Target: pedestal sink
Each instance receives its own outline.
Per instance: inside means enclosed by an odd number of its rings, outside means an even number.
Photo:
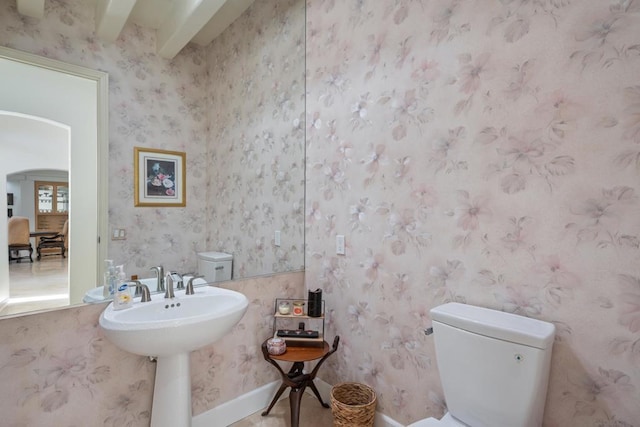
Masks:
[[[174,292],[176,297],[172,299],[165,299],[163,294],[155,294],[149,302],[134,302],[133,307],[117,311],[113,309],[113,303],[109,304],[100,316],[99,323],[108,339],[123,350],[140,355],[157,357],[157,363],[151,422],[151,427],[189,427],[191,423],[191,392],[189,362],[189,353],[214,342],[230,331],[244,315],[248,306],[248,300],[243,294],[230,290],[209,286],[195,287],[195,295],[186,295],[184,290]]]

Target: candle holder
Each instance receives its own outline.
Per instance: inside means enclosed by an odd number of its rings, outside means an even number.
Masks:
[[[282,315],[287,315],[291,313],[291,305],[289,301],[280,301],[278,305],[278,312]]]
[[[304,307],[305,303],[302,301],[294,301],[293,304],[293,310],[292,314],[295,316],[300,316],[304,315]]]
[[[267,341],[267,349],[269,354],[274,355],[280,355],[286,353],[286,341],[282,338],[272,338]]]

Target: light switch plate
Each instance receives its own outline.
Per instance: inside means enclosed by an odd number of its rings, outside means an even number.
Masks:
[[[343,235],[337,235],[336,238],[336,254],[341,255],[345,255],[345,236]]]
[[[281,234],[280,230],[276,230],[274,233],[274,242],[275,246],[281,246]]]

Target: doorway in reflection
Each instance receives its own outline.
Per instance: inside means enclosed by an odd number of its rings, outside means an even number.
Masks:
[[[30,242],[33,249],[32,262],[27,257],[21,258],[19,262],[10,260],[8,265],[9,277],[9,298],[0,309],[0,316],[67,306],[70,302],[70,282],[67,256],[63,257],[60,249],[54,250],[42,249],[42,257],[38,256],[39,235],[51,235],[61,231],[64,223],[68,218],[70,203],[68,192],[69,172],[64,170],[47,170],[37,169],[11,173],[6,176],[7,193],[12,195],[11,207],[13,216],[27,218],[31,235]],[[62,156],[65,160],[59,167],[66,167],[68,156],[68,143],[65,142]],[[20,255],[28,255],[28,251],[21,251]],[[18,163],[29,162],[24,159]]]

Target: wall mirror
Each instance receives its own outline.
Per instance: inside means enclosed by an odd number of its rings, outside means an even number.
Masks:
[[[190,209],[190,198],[211,199],[201,210],[207,212],[207,218],[199,223],[201,240],[187,242],[191,253],[184,253],[177,268],[195,268],[197,250],[231,252],[234,256],[234,279],[304,269],[304,22],[304,0],[256,2],[210,45],[203,47],[211,89],[205,98],[189,100],[184,104],[202,103],[200,110],[208,111],[211,130],[206,139],[207,157],[198,160],[197,155],[189,156],[192,147],[182,142],[171,148],[187,151],[187,180],[196,181],[204,171],[209,174],[201,191],[209,191],[208,196],[189,188],[186,210]],[[89,284],[100,284],[102,259],[129,260],[130,254],[141,257],[148,267],[128,269],[152,278],[149,268],[159,262],[172,269],[170,261],[157,261],[180,236],[177,229],[174,235],[155,225],[165,214],[176,215],[177,208],[134,208],[132,199],[124,211],[128,239],[123,243],[110,239],[110,228],[123,225],[118,215],[121,201],[126,199],[114,184],[122,182],[117,174],[130,174],[133,167],[133,146],[154,146],[148,142],[142,145],[135,137],[117,134],[121,124],[112,118],[119,113],[123,90],[130,90],[120,74],[111,72],[119,67],[123,61],[105,41],[104,48],[114,56],[101,58],[100,65],[84,60],[87,39],[70,37],[66,42],[79,54],[68,61],[111,73],[109,87],[110,138],[104,135],[104,150],[111,144],[111,149],[100,154],[99,159],[106,160],[105,179],[109,188],[104,203],[94,215],[92,221],[100,231],[90,236],[100,235],[105,249],[92,260],[96,264]],[[238,75],[236,67],[259,70],[261,74],[252,76],[250,81],[237,82],[232,89],[227,79],[218,89],[214,87],[216,79]],[[15,40],[6,40],[9,45],[37,52],[39,43],[47,44],[36,31],[27,42],[22,39],[26,35],[18,33]],[[266,88],[250,103],[240,101],[247,99],[250,83],[269,88],[288,87],[276,96]],[[148,232],[163,240],[138,241],[133,226],[142,223]],[[287,124],[285,137],[268,126],[271,119]],[[228,110],[218,112],[211,102],[214,97],[223,97]],[[84,263],[86,256],[76,262],[76,254],[84,252],[70,249],[69,267]],[[266,51],[259,38],[273,37],[268,43],[279,47],[275,53]],[[72,183],[70,183],[70,213],[77,211],[76,201],[83,196],[74,196]],[[176,64],[158,57],[153,61],[169,71]],[[13,17],[0,19],[4,25],[9,18],[18,29],[23,25],[17,13]],[[275,231],[281,231],[282,245],[275,246]],[[283,42],[283,38],[295,39],[294,48]],[[135,96],[145,96],[138,90],[127,102],[135,103]],[[78,3],[68,7],[85,7],[91,11],[91,6]],[[284,78],[284,69],[297,76]],[[144,221],[145,215],[152,215],[152,220]],[[71,230],[70,237],[82,234]],[[266,33],[261,24],[270,27]],[[268,147],[277,155],[268,154]],[[84,295],[85,289],[74,293]],[[70,175],[75,174],[72,163]],[[201,167],[197,170],[190,161]],[[285,13],[285,8],[296,9]]]
[[[70,253],[81,254],[79,259],[64,260],[66,300],[58,291],[56,298],[42,298],[44,304],[38,305],[39,287],[46,287],[48,272],[44,264],[39,264],[36,257],[37,237],[30,238],[34,263],[22,259],[19,274],[26,274],[30,277],[19,284],[28,288],[28,301],[8,310],[8,314],[55,305],[80,303],[85,292],[98,278],[98,260],[106,255],[106,242],[97,240],[105,231],[107,222],[106,173],[108,160],[107,141],[107,74],[6,48],[0,48],[0,72],[4,77],[0,83],[0,139],[2,150],[0,166],[0,180],[3,191],[12,188],[13,200],[12,213],[29,219],[29,232],[38,231],[35,182],[38,178],[62,181],[55,174],[67,176],[68,185],[60,196],[74,201],[73,208],[63,202],[56,211],[47,213],[43,220],[58,220],[59,213],[63,211],[70,224],[68,245]],[[0,260],[0,299],[7,303],[11,295],[11,277],[8,256],[3,255]],[[0,229],[0,252],[8,255],[8,230],[6,225]],[[8,207],[0,206],[3,222],[7,225]],[[43,175],[43,170],[51,170],[52,175]]]

